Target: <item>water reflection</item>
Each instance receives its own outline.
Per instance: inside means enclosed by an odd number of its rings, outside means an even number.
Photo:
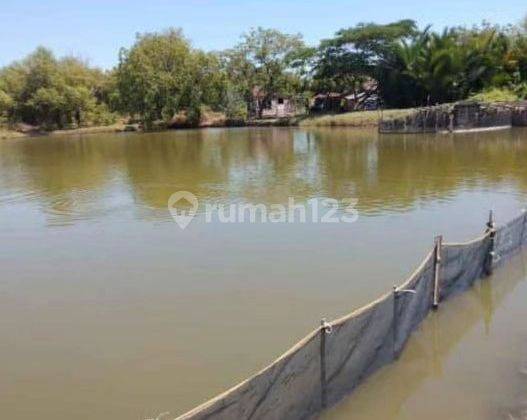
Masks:
[[[525,202],[527,182],[525,144],[526,130],[459,136],[378,137],[373,131],[281,129],[234,129],[143,134],[99,135],[71,138],[37,138],[0,141],[0,267],[0,360],[0,405],[5,418],[151,418],[164,411],[179,413],[222,391],[258,370],[319,324],[321,317],[336,318],[379,296],[408,275],[432,246],[434,234],[443,233],[447,240],[466,240],[482,232],[488,209],[494,208],[500,222],[514,216]],[[201,224],[199,219],[183,232],[172,222],[165,206],[169,195],[180,189],[192,191],[204,202],[234,202],[285,203],[291,194],[297,201],[322,196],[359,198],[360,221],[353,224]],[[416,345],[415,352],[431,359],[436,373],[447,370],[440,346],[455,346],[456,329],[470,328],[472,303],[461,305],[450,334],[441,327],[434,330],[439,348],[435,353]],[[486,311],[477,310],[488,332],[514,330],[496,326],[499,298],[494,290],[480,290],[478,297]],[[416,377],[435,378],[417,367],[407,366]],[[397,393],[403,393],[404,385],[397,382]],[[526,318],[520,309],[518,319]]]
[[[404,211],[420,203],[433,200],[447,200],[460,190],[483,189],[501,185],[524,191],[527,187],[525,130],[451,136],[439,135],[377,137],[375,132],[346,130],[236,129],[226,130],[188,131],[137,135],[98,135],[76,139],[40,138],[0,142],[0,204],[35,200],[45,213],[65,222],[81,219],[94,219],[102,213],[115,210],[115,202],[132,202],[143,210],[136,213],[141,217],[167,218],[166,212],[155,212],[165,208],[168,196],[178,190],[189,190],[203,201],[228,202],[242,200],[252,202],[285,203],[291,194],[299,201],[327,195],[340,199],[351,196],[360,198],[359,209],[368,215],[387,211]]]

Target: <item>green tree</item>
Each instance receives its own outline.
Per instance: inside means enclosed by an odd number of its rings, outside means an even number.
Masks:
[[[1,107],[4,114],[10,122],[21,122],[37,125],[46,128],[60,128],[85,125],[91,123],[99,123],[101,118],[94,120],[93,116],[105,116],[107,121],[113,119],[105,105],[95,95],[97,86],[103,83],[106,75],[98,69],[91,68],[84,62],[76,58],[68,57],[58,60],[50,50],[40,47],[20,62],[16,62],[0,71],[0,85],[4,93]]]
[[[337,90],[344,93],[355,90],[365,78],[372,78],[378,81],[382,97],[387,105],[393,107],[416,106],[459,100],[492,87],[510,88],[521,83],[527,68],[525,64],[524,36],[520,34],[513,35],[509,29],[485,24],[470,29],[460,28],[447,28],[441,33],[431,32],[429,27],[421,31],[417,29],[415,22],[408,19],[386,25],[362,24],[337,32],[335,38],[322,42],[314,68],[314,78],[317,88]]]
[[[305,49],[305,45],[300,34],[289,35],[273,29],[266,29],[259,27],[242,35],[241,41],[234,49],[226,51],[223,56],[223,61],[228,77],[232,84],[238,87],[247,104],[248,109],[252,106],[255,99],[257,111],[261,113],[264,104],[277,95],[293,95],[300,91],[301,83],[298,66],[293,65],[297,62],[299,52]],[[253,93],[256,88],[260,94],[255,97]]]
[[[407,86],[401,74],[403,69],[397,54],[400,43],[413,37],[418,33],[416,23],[411,20],[402,20],[391,24],[382,25],[371,23],[361,23],[352,28],[339,30],[334,38],[322,41],[319,50],[319,57],[314,67],[314,78],[318,87],[334,90],[344,93],[356,90],[365,79],[374,79],[378,81],[384,97],[389,102],[398,102],[400,97],[404,97]]]
[[[246,101],[244,99],[243,92],[237,87],[231,83],[228,83],[227,88],[226,86],[223,102],[223,110],[225,113],[227,120],[231,122],[238,122],[247,120],[248,113]]]
[[[0,122],[7,120],[9,116],[9,113],[13,105],[13,101],[11,97],[5,92],[1,89],[0,90]]]
[[[129,49],[122,49],[119,58],[119,64],[116,74],[120,108],[124,112],[139,115],[148,129],[157,120],[170,121],[177,112],[186,111],[189,122],[196,125],[199,121],[202,104],[219,106],[223,79],[218,57],[191,48],[190,44],[179,29],[170,29],[161,33],[138,34],[135,44]]]

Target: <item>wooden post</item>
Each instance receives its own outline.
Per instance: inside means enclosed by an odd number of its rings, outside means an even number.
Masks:
[[[326,367],[326,359],[325,355],[326,351],[326,335],[331,333],[331,328],[326,321],[326,319],[322,319],[320,325],[320,369],[321,391],[321,408],[324,409],[327,407],[327,390]]]
[[[522,231],[520,239],[520,248],[523,246],[525,235],[527,220],[527,211],[526,209],[522,209],[522,213],[524,216],[522,226]]]
[[[495,240],[496,232],[494,218],[492,209],[491,211],[490,209],[488,222],[486,224],[486,233],[489,233],[490,243],[489,252],[487,257],[485,270],[487,275],[491,275],[493,271],[493,265],[495,257]]]
[[[397,359],[396,342],[397,344],[397,286],[393,285],[393,317],[392,322],[393,344],[393,360]]]
[[[436,309],[438,308],[440,300],[440,271],[441,263],[442,247],[443,237],[440,235],[435,238],[434,261],[434,285],[433,304],[433,308]]]

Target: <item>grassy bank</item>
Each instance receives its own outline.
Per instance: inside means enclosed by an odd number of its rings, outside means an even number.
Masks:
[[[381,117],[381,111],[375,110],[377,111],[361,111],[337,114],[304,117],[298,121],[298,126],[335,127],[374,127],[378,125],[379,118]],[[386,110],[382,111],[382,118],[396,118],[405,116],[413,112],[413,109],[397,109],[395,110]]]
[[[380,116],[387,118],[394,118],[403,117],[412,113],[416,109],[396,109],[392,110],[383,110],[382,115],[380,110],[370,111],[360,111],[335,114],[303,115],[292,117],[271,119],[253,120],[248,121],[245,125],[260,127],[283,126],[321,127],[374,127],[378,126]]]
[[[79,135],[88,134],[107,133],[129,131],[135,131],[128,128],[131,127],[121,122],[119,122],[111,125],[87,127],[71,129],[55,130],[51,131],[37,130],[28,130],[20,131],[4,127],[0,127],[0,139],[22,138],[26,137],[49,136],[58,136]]]

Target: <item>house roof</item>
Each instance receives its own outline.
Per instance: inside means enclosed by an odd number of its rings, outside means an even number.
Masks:
[[[350,94],[345,96],[345,99],[350,100],[354,100],[362,98],[365,96],[365,92],[361,92],[357,94]]]
[[[343,95],[339,93],[335,92],[331,92],[329,93],[320,93],[314,96],[314,98],[319,98],[323,99],[330,98],[341,98]]]

